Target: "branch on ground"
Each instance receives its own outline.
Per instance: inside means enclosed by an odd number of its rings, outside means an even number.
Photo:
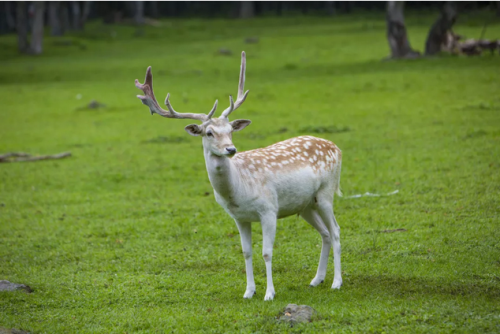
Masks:
[[[60,159],[72,156],[71,155],[71,152],[65,152],[57,154],[52,155],[34,156],[30,154],[23,152],[11,152],[4,154],[0,155],[0,163],[13,162],[24,162],[37,161],[53,159]]]
[[[469,56],[481,55],[483,51],[490,51],[491,54],[494,54],[497,50],[500,54],[500,40],[473,39],[473,38],[464,40],[464,37],[456,34],[451,30],[446,33],[446,39],[441,46],[441,52],[444,52],[459,55],[461,54]]]

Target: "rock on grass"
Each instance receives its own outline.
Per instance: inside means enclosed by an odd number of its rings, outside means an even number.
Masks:
[[[33,291],[29,286],[22,284],[12,283],[8,281],[4,280],[0,280],[0,291],[10,291],[23,290],[29,293],[33,292]]]
[[[279,321],[282,322],[289,322],[292,326],[297,323],[308,322],[312,322],[312,316],[317,313],[314,309],[309,306],[305,305],[288,304],[285,308],[280,314]]]

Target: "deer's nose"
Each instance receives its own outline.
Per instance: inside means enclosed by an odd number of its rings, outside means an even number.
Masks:
[[[225,149],[228,154],[231,155],[235,154],[237,151],[235,147],[228,147]]]

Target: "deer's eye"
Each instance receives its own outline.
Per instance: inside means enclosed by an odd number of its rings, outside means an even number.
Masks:
[[[207,131],[206,135],[209,137],[213,137],[213,132],[209,130],[210,131]]]

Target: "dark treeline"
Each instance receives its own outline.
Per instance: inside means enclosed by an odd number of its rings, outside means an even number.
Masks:
[[[81,1],[71,2],[46,2],[44,7],[45,25],[49,26],[56,13],[59,17],[59,29],[81,29],[86,19],[102,19],[106,24],[119,23],[123,20],[132,19],[139,24],[143,23],[144,17],[156,18],[247,18],[263,16],[306,15],[340,15],[360,11],[371,11],[384,12],[386,8],[386,2],[376,2],[360,1],[356,2],[338,1],[326,1],[322,2],[314,1],[269,1],[265,2],[255,1],[227,2],[177,1],[113,2]],[[18,10],[24,10],[28,19],[32,19],[35,15],[36,2],[24,2],[24,6],[12,1],[1,1],[0,6],[0,33],[11,33],[16,31],[16,19],[19,15]],[[443,2],[407,2],[405,6],[406,10],[430,10],[442,8]],[[492,6],[498,7],[498,2],[490,2],[461,2],[460,7],[464,10],[472,10]]]
[[[166,18],[216,18],[249,19],[255,17],[271,16],[275,17],[297,15],[338,16],[356,12],[373,12],[382,14],[393,7],[386,5],[391,2],[304,1],[270,1],[266,2],[256,1],[224,2],[178,1],[118,1],[114,2],[84,1],[2,1],[0,5],[0,33],[17,33],[18,39],[18,49],[20,53],[38,54],[42,53],[44,31],[48,28],[52,36],[62,36],[68,31],[83,30],[86,23],[89,19],[100,20],[105,24],[133,24],[139,26],[145,24],[155,24],[155,19]],[[423,11],[438,12],[446,2],[438,1],[436,2],[407,2],[397,5],[393,14],[405,7],[405,11]],[[487,8],[495,10],[500,14],[500,0],[485,2],[459,2],[454,5],[461,12]],[[402,23],[395,19],[391,21],[393,28]]]

